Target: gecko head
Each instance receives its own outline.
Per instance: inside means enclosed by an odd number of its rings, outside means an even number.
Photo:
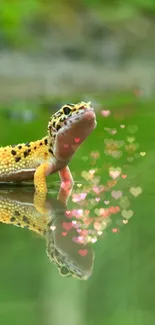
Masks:
[[[67,238],[67,244],[69,242],[69,245],[64,243],[64,237],[59,234],[58,238],[59,243],[57,242],[59,247],[57,247],[56,240],[54,238],[54,231],[50,231],[50,227],[46,234],[46,249],[47,255],[51,262],[56,265],[56,266],[59,271],[60,275],[64,276],[65,277],[71,277],[76,278],[80,280],[86,280],[90,278],[92,274],[94,261],[94,254],[91,247],[88,250],[88,255],[84,257],[86,258],[80,256],[78,253],[77,244],[73,243],[72,237],[70,238],[71,242],[70,246],[70,241]],[[63,245],[63,247],[61,247],[61,240]]]
[[[86,102],[82,101],[82,102],[75,104],[67,104],[60,108],[60,110],[55,113],[51,118],[48,127],[48,129],[51,135],[56,134],[63,130],[65,133],[65,130],[69,129],[75,124],[85,119],[85,125],[89,128],[94,128],[96,125],[96,120],[94,110],[91,105],[91,102]],[[92,123],[88,123],[86,122],[90,122],[91,119]]]
[[[74,153],[79,147],[82,142],[86,139],[96,126],[96,118],[94,110],[92,106],[91,107],[91,102],[82,101],[82,102],[75,104],[68,104],[64,105],[61,109],[52,116],[48,125],[48,134],[52,139],[54,151],[56,158],[63,160],[71,157]]]

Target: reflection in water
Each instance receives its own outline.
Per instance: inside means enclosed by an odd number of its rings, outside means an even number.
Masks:
[[[54,264],[58,267],[60,274],[66,276],[70,275],[82,279],[87,279],[91,276],[93,268],[94,255],[91,243],[83,243],[76,240],[79,236],[79,230],[74,222],[75,221],[68,220],[66,213],[66,190],[62,189],[60,191],[58,200],[52,198],[46,199],[44,205],[40,197],[33,197],[33,193],[23,188],[19,188],[15,188],[2,190],[0,192],[0,221],[7,224],[15,225],[22,228],[26,227],[30,230],[36,232],[45,238],[47,255]]]
[[[128,210],[130,202],[124,191],[114,188],[117,183],[117,180],[108,180],[104,186],[100,184],[94,175],[95,169],[85,173],[85,177],[89,175],[89,182],[82,184],[77,182],[73,192],[71,188],[66,188],[65,184],[61,183],[57,199],[51,198],[46,199],[46,194],[35,195],[24,187],[12,187],[6,188],[4,183],[4,189],[1,184],[0,199],[0,221],[4,223],[15,225],[22,228],[26,227],[30,230],[36,232],[45,238],[46,244],[46,251],[49,258],[57,267],[61,275],[76,277],[80,279],[87,279],[92,275],[94,260],[94,254],[92,246],[97,240],[99,236],[104,236],[108,226],[114,234],[118,234],[122,225],[126,225],[135,212]],[[131,187],[129,192],[136,197],[140,194],[141,187]],[[114,177],[121,173],[120,168],[110,168],[110,174]],[[70,204],[67,203],[70,197]]]

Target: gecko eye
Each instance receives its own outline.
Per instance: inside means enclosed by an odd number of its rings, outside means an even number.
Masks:
[[[71,111],[71,109],[67,106],[66,105],[63,109],[63,111],[65,115],[69,115]]]

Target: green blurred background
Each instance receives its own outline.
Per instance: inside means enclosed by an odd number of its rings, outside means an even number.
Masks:
[[[50,263],[46,255],[44,240],[27,229],[16,228],[10,225],[0,224],[0,320],[1,324],[57,325],[61,324],[74,325],[125,325],[153,325],[155,317],[154,295],[155,269],[155,251],[154,190],[155,182],[154,178],[155,158],[154,148],[155,112],[154,106],[155,70],[155,44],[154,40],[155,26],[155,0],[102,1],[98,0],[0,0],[0,134],[1,146],[38,139],[45,135],[49,116],[66,102],[74,102],[82,100],[92,100],[97,115],[98,127],[77,153],[70,165],[76,181],[90,183],[82,178],[81,171],[93,168],[89,153],[96,151],[100,153],[100,159],[95,162],[101,185],[107,181],[108,175],[105,171],[108,166],[119,166],[127,169],[127,179],[119,187],[129,197],[129,187],[140,186],[144,192],[136,199],[130,196],[130,207],[134,212],[134,217],[116,234],[112,232],[112,227],[107,228],[105,237],[99,239],[93,246],[95,253],[95,262],[92,277],[86,282],[70,278],[66,279],[60,276],[57,269]],[[126,125],[135,125],[139,128],[136,134],[137,152],[146,152],[145,157],[138,158],[134,157],[132,163],[126,163],[124,156],[117,160],[106,154],[104,140],[107,135],[104,127],[117,129],[116,139],[126,141],[126,133],[121,133],[120,124]],[[58,179],[58,175],[52,175],[49,181],[52,196],[57,197],[58,187],[55,183]],[[112,110],[112,117],[105,119],[100,112],[104,109]],[[68,203],[68,208],[75,208],[71,199]],[[98,207],[104,207],[102,200]]]

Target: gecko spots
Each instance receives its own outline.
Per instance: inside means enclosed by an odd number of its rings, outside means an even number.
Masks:
[[[35,151],[37,147],[35,145],[34,149]]]
[[[10,220],[12,222],[16,221],[15,220],[15,217],[11,217]]]
[[[29,219],[27,218],[29,217],[23,216],[23,221],[27,223],[28,225],[30,223]]]
[[[53,151],[50,149],[48,149],[49,153],[53,154]]]
[[[45,145],[47,145],[48,144],[47,137],[44,141]]]
[[[24,158],[26,158],[29,154],[31,151],[30,147],[28,150],[24,151],[24,152],[23,155],[24,153]],[[28,143],[27,146],[29,147]]]
[[[15,160],[15,162],[19,162],[21,159],[21,157],[16,157]]]
[[[62,128],[61,127],[59,124],[57,127],[57,131]]]
[[[22,149],[22,146],[20,145],[19,144],[18,149]]]
[[[44,143],[40,142],[40,146],[42,146],[42,144]]]
[[[15,216],[20,216],[20,214],[17,210],[14,212]]]
[[[11,153],[12,155],[16,155],[16,151],[14,150],[12,150]]]
[[[24,153],[24,158],[26,158],[29,154],[28,150],[27,152],[26,150]]]

